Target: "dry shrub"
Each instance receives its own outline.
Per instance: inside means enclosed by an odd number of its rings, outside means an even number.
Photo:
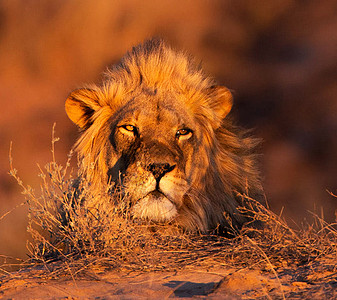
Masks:
[[[245,226],[232,238],[228,238],[214,234],[205,235],[184,232],[173,225],[165,226],[141,223],[130,216],[128,202],[116,190],[111,196],[114,202],[106,201],[106,205],[93,210],[81,199],[90,197],[90,182],[82,182],[75,190],[74,183],[79,175],[73,176],[70,166],[70,155],[65,167],[57,164],[54,155],[54,145],[58,139],[53,136],[52,144],[53,160],[42,171],[40,167],[41,191],[38,196],[32,188],[23,184],[12,165],[11,157],[11,174],[22,188],[29,206],[29,220],[28,229],[33,239],[28,245],[30,259],[28,266],[42,266],[41,270],[48,278],[71,274],[71,276],[97,274],[108,269],[135,271],[177,270],[188,266],[203,267],[221,266],[239,271],[248,268],[256,269],[269,273],[279,280],[281,292],[284,298],[281,280],[285,274],[292,276],[294,282],[299,277],[313,284],[325,282],[325,276],[312,277],[312,271],[337,272],[335,261],[337,255],[337,235],[336,224],[328,224],[316,215],[314,224],[302,224],[301,229],[293,230],[281,218],[254,200],[245,195],[241,195],[246,207],[240,207],[240,213],[250,216],[252,222],[263,224],[260,228]],[[302,269],[301,276],[297,273]],[[80,191],[80,195],[75,195]]]

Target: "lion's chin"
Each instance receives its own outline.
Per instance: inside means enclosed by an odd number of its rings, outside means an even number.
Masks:
[[[177,210],[175,205],[163,194],[155,191],[150,193],[146,196],[138,201],[132,208],[132,213],[134,218],[145,219],[150,220],[156,222],[166,222],[172,220],[177,214]]]

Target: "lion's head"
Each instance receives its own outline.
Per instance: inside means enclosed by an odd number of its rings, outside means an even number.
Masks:
[[[261,188],[252,150],[256,145],[256,141],[235,128],[227,118],[232,106],[232,95],[228,89],[217,85],[209,78],[182,53],[174,51],[159,40],[151,40],[135,48],[124,57],[120,63],[107,72],[105,81],[102,86],[91,86],[73,91],[66,100],[66,111],[70,119],[81,128],[82,134],[76,145],[82,163],[81,167],[82,175],[90,181],[94,191],[100,191],[110,181],[119,184],[123,192],[130,199],[132,215],[136,218],[158,222],[174,222],[189,230],[199,230],[204,232],[217,226],[227,224],[226,215],[231,217],[234,226],[240,226],[245,220],[236,210],[241,203],[237,193],[250,193],[254,196],[261,195]]]

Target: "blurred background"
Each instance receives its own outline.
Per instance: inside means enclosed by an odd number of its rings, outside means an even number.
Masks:
[[[25,201],[20,188],[8,174],[9,168],[8,156],[10,141],[13,141],[13,152],[14,164],[22,180],[39,191],[38,163],[42,166],[51,161],[51,135],[53,123],[56,122],[56,135],[62,139],[56,146],[57,161],[64,165],[69,151],[78,136],[77,130],[64,113],[64,102],[69,92],[85,83],[99,83],[107,66],[117,62],[130,47],[154,36],[162,37],[175,48],[186,50],[202,62],[205,72],[215,77],[219,83],[233,90],[235,103],[233,113],[241,126],[255,129],[255,135],[263,138],[261,166],[266,194],[271,209],[278,214],[283,210],[283,215],[292,226],[300,226],[304,218],[310,219],[310,211],[316,213],[332,223],[336,218],[337,200],[326,191],[337,193],[337,1],[252,0],[193,1],[161,0],[150,1],[122,0],[118,1],[98,0],[0,0],[0,11],[0,218],[5,212]],[[0,221],[0,253],[25,258],[27,207],[22,205]]]

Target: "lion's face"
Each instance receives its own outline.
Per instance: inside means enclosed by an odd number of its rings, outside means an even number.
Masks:
[[[172,220],[177,214],[183,203],[184,196],[189,190],[191,183],[191,164],[197,149],[198,142],[197,131],[195,127],[195,122],[180,102],[172,96],[155,91],[154,95],[141,95],[132,99],[130,103],[122,107],[123,113],[117,112],[116,115],[120,117],[112,129],[110,139],[115,155],[111,158],[109,172],[110,177],[115,181],[120,177],[125,191],[130,197],[133,204],[132,212],[135,217],[148,219],[159,222]],[[122,168],[116,167],[115,156],[122,164]]]
[[[159,41],[150,41],[135,48],[123,58],[122,63],[107,73],[107,79],[102,86],[93,86],[76,90],[71,93],[66,102],[66,111],[71,120],[81,128],[82,134],[76,145],[81,161],[82,176],[88,179],[94,192],[99,194],[92,199],[108,199],[99,196],[109,182],[115,182],[118,190],[124,194],[131,205],[133,217],[158,222],[168,222],[173,221],[185,228],[205,231],[220,224],[226,224],[224,213],[230,215],[233,220],[232,224],[243,224],[243,219],[237,213],[238,200],[236,194],[247,190],[247,185],[259,193],[259,183],[254,161],[251,151],[256,143],[251,139],[235,133],[229,123],[225,126],[224,120],[232,107],[232,95],[226,87],[217,86],[186,58],[184,54],[172,50]]]

